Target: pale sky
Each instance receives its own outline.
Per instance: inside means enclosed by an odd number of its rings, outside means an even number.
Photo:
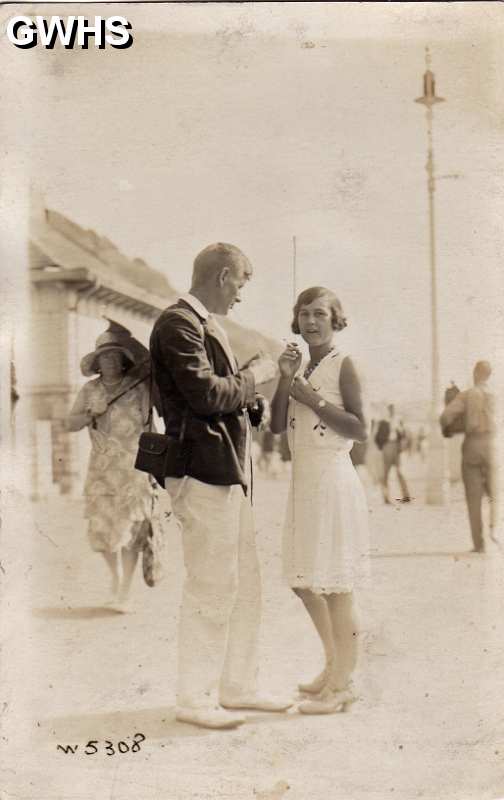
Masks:
[[[27,170],[52,208],[112,239],[127,256],[144,258],[151,266],[165,272],[177,290],[188,287],[193,256],[205,245],[215,240],[234,242],[249,255],[256,272],[234,317],[280,338],[288,336],[293,293],[314,284],[329,285],[340,297],[350,323],[341,343],[360,362],[373,400],[429,398],[430,387],[429,257],[426,176],[426,128],[424,108],[412,101],[422,93],[425,45],[430,43],[438,93],[448,101],[434,108],[435,157],[438,175],[461,175],[439,181],[436,194],[442,380],[465,382],[476,358],[497,358],[496,326],[502,322],[502,109],[502,4],[357,4],[266,4],[253,5],[86,5],[48,6],[46,13],[125,14],[133,24],[134,46],[127,50],[9,50],[9,68],[29,94],[10,94],[14,113],[9,131],[20,151],[31,154]],[[295,288],[292,269],[292,237],[296,235],[298,252]],[[44,13],[42,3],[17,13]],[[16,5],[2,9],[3,21],[16,12]]]

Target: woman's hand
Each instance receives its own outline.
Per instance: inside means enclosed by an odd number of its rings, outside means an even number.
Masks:
[[[320,398],[318,394],[308,381],[303,377],[296,377],[293,382],[290,389],[290,396],[294,398],[295,400],[308,406],[314,408],[318,402]]]
[[[270,428],[274,434],[282,432],[286,430],[289,399],[289,393],[293,378],[300,366],[302,358],[298,345],[295,343],[288,343],[284,351],[280,356],[278,362],[279,366],[280,376],[272,402]]]
[[[278,362],[281,376],[285,378],[293,378],[300,366],[302,358],[301,352],[297,343],[288,343],[285,350],[280,356]]]

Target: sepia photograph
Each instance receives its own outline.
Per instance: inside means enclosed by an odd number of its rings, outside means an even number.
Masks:
[[[504,536],[503,521],[504,259],[504,8],[493,2],[182,2],[2,4],[0,23],[0,211],[2,222],[0,529],[0,798],[4,800],[500,800],[504,797]]]

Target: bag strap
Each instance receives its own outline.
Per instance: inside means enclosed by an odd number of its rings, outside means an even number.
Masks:
[[[153,388],[154,380],[152,366],[151,367],[149,381],[149,411],[146,423],[149,432],[152,432],[153,416],[153,410],[154,406],[153,401]],[[180,432],[179,435],[179,443],[183,442],[187,425],[187,421],[189,412],[189,408],[186,406],[183,414]]]
[[[148,415],[146,423],[148,426],[148,430],[150,431],[152,430],[153,414],[153,382],[154,382],[152,365],[151,363],[151,367],[149,375],[149,408]]]
[[[147,378],[147,375],[146,375],[127,387],[116,395],[111,398],[107,403],[107,409],[119,399],[137,386],[144,382]],[[96,416],[92,417],[91,427],[95,430],[97,426],[96,423]]]
[[[107,407],[109,407],[119,399],[137,386],[144,382],[147,378],[147,374],[142,378],[141,378],[134,383],[130,385],[123,390],[118,394],[111,398],[107,403]]]
[[[151,363],[149,386],[149,410],[146,423],[150,432],[152,430],[153,414],[153,395],[154,379],[152,361]],[[201,320],[199,316],[196,312],[190,305],[186,303],[183,310],[189,310],[197,320],[201,327],[203,335],[203,342],[204,344],[207,329],[206,320]],[[186,406],[182,419],[181,427],[179,435],[179,443],[183,442],[185,434],[189,412],[189,408]]]

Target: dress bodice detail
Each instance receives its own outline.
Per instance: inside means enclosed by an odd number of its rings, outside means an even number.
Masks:
[[[288,417],[288,430],[289,445],[294,459],[297,450],[307,448],[323,451],[347,453],[352,449],[353,441],[342,436],[335,431],[322,420],[316,412],[304,404],[297,402],[291,398],[289,402]],[[321,398],[343,410],[344,406],[340,388],[340,378],[341,366],[346,354],[333,350],[327,354],[310,374],[308,381],[315,390],[320,393]],[[302,376],[307,365],[303,362],[297,374]]]

